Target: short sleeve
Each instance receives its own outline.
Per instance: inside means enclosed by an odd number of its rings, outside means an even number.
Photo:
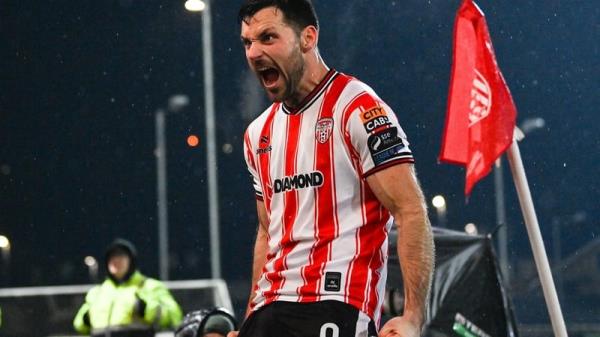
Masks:
[[[249,132],[246,131],[244,143],[244,155],[248,170],[249,171],[253,186],[255,191],[256,197],[259,200],[263,200],[263,193],[256,165],[255,158],[253,154],[253,150],[249,136]]]
[[[414,159],[406,135],[400,125],[396,116],[389,106],[380,100],[367,94],[369,99],[364,100],[364,102],[371,102],[356,106],[354,111],[350,111],[350,116],[347,123],[346,129],[355,152],[359,155],[363,178],[383,169],[397,164],[406,163],[413,163]]]

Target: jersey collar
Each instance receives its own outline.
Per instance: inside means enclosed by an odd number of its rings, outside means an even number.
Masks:
[[[293,108],[288,106],[283,102],[282,107],[283,112],[290,115],[294,115],[299,114],[308,109],[322,94],[339,73],[333,69],[330,69],[326,75],[320,83],[306,96],[298,106]]]

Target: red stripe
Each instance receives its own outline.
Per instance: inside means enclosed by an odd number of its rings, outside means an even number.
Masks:
[[[257,168],[263,193],[263,199],[268,216],[271,212],[272,188],[270,173],[270,160],[271,152],[261,155],[257,155],[259,164]],[[272,108],[261,131],[258,142],[258,147],[266,147],[270,145],[271,141],[273,120],[280,105],[278,102],[277,104],[273,104]],[[263,268],[262,273],[269,282],[272,282],[265,273],[266,271],[266,262]],[[267,261],[271,260],[273,256],[267,256]],[[255,307],[256,303],[251,303],[251,308]],[[255,290],[258,289],[258,282],[255,286]],[[269,235],[267,240],[270,240]]]
[[[355,254],[353,258],[350,262],[348,266],[348,270],[346,274],[345,286],[345,302],[350,304],[360,309],[362,308],[362,299],[355,299],[355,295],[351,293],[352,284],[351,283],[352,278],[351,277],[354,273],[354,266],[358,258],[361,251],[361,243],[360,237],[361,231],[363,227],[366,222],[366,216],[365,211],[363,205],[364,195],[363,191],[365,186],[364,182],[360,182],[360,194],[361,214],[362,226],[356,231],[355,236],[355,246],[356,250]]]
[[[362,92],[349,102],[349,104],[344,108],[343,123],[343,127],[345,144],[347,149],[351,155],[351,158],[355,159],[353,162],[355,168],[360,176],[362,176],[362,167],[360,164],[360,155],[353,146],[350,138],[350,134],[347,132],[347,128],[349,120],[352,116],[352,113],[358,109],[361,113],[374,106],[378,105],[378,101],[367,92]]]
[[[249,163],[253,170],[257,172],[258,172],[253,153],[254,153],[250,139],[248,130],[247,129],[244,135],[244,141],[246,148],[246,156],[248,159],[250,163]],[[257,199],[262,201],[263,197],[257,194],[256,195]]]
[[[282,253],[274,263],[274,271],[269,276],[273,281],[271,288],[264,294],[267,298],[266,305],[277,299],[279,290],[284,286],[286,280],[281,271],[287,270],[286,262],[288,255],[296,246],[298,242],[293,239],[293,227],[296,220],[298,209],[298,192],[295,190],[284,192],[284,211],[282,221],[282,238],[280,246]],[[285,150],[286,151],[284,161],[285,165],[284,170],[284,176],[294,176],[297,172],[297,158],[303,115],[292,115],[286,116],[287,120],[286,134],[287,136]]]
[[[381,267],[381,258],[379,249],[373,251],[372,247],[381,247],[385,239],[385,225],[389,217],[389,212],[383,209],[382,206],[368,186],[365,180],[361,180],[361,188],[364,199],[362,208],[363,212],[363,219],[367,222],[360,229],[358,235],[359,247],[369,247],[369,249],[360,249],[357,253],[353,262],[354,267],[349,278],[350,282],[348,289],[349,303],[354,306],[366,312],[372,317],[373,312],[369,312],[367,305],[371,300],[374,282],[379,279],[376,273],[370,273]],[[369,284],[369,274],[372,278]]]
[[[379,296],[377,287],[379,282],[381,278],[381,273],[380,269],[383,267],[384,258],[382,255],[381,249],[377,249],[371,261],[370,269],[373,271],[371,281],[369,286],[370,290],[369,295],[366,302],[367,306],[366,312],[369,313],[371,318],[376,310],[379,299]],[[379,229],[379,233],[375,232],[378,242],[373,244],[379,244],[374,247],[380,247],[382,246],[386,236],[385,222]],[[380,241],[378,240],[383,239]]]
[[[359,100],[362,95],[367,93],[363,92],[350,101],[344,109],[343,118],[343,124],[341,129],[344,136],[344,138],[346,149],[352,161],[354,167],[359,176],[362,176],[362,167],[360,164],[360,155],[353,146],[351,142],[350,135],[347,129],[348,122],[352,114],[351,113],[358,107],[357,100]]]
[[[273,194],[270,173],[270,160],[271,152],[258,156],[259,167],[259,174],[262,186],[264,200],[267,211],[270,214],[272,195]],[[277,104],[273,104],[272,108],[266,120],[260,135],[258,144],[259,148],[262,145],[266,147],[271,143],[273,121],[276,113],[280,105],[278,102]],[[262,141],[266,139],[266,142]]]
[[[248,131],[246,131],[244,137],[244,143],[245,141],[247,151],[246,154],[249,159],[251,167],[256,171],[257,169],[253,154],[255,152],[254,151],[251,144],[249,135]],[[263,201],[263,200],[262,196],[256,195],[257,200]],[[258,283],[256,283],[253,288],[255,292],[258,288]],[[255,304],[254,303],[250,303],[250,308],[254,308]]]
[[[320,203],[319,200],[319,195],[316,189],[314,191],[314,206],[315,210],[313,215],[314,239],[314,243],[308,258],[309,260],[307,265],[301,268],[301,273],[303,281],[303,285],[296,290],[296,291],[299,296],[299,302],[305,302],[314,301],[317,297],[317,293],[309,293],[309,289],[314,288],[309,285],[316,280],[309,278],[314,275],[315,268],[314,265],[315,258],[314,251],[319,241],[319,228],[318,224],[319,222],[318,217],[319,213],[316,211]],[[314,156],[313,161],[315,164],[313,169],[317,171],[318,151],[317,141],[315,144],[313,151]],[[319,115],[317,121],[321,116],[325,102],[325,98],[321,103],[319,110]]]
[[[256,166],[253,154],[254,151],[251,144],[248,130],[247,129],[244,135],[244,140],[246,148],[246,155],[250,162],[251,167],[255,170],[256,170]]]
[[[311,250],[309,265],[304,268],[303,273],[305,282],[297,292],[301,295],[300,302],[310,302],[318,300],[322,277],[326,263],[331,258],[331,245],[334,238],[338,235],[339,229],[335,191],[335,180],[333,139],[336,128],[334,123],[329,139],[325,143],[315,142],[315,170],[323,174],[323,185],[315,190],[315,242]],[[325,95],[319,116],[317,121],[333,117],[335,105],[341,93],[351,79],[350,77],[340,74],[333,82]]]
[[[246,154],[250,161],[251,165],[253,169],[256,169],[256,167],[253,155],[253,149],[250,141],[249,134],[248,130],[247,129],[244,135],[244,140],[246,147]]]
[[[298,300],[300,302],[305,302],[309,299],[315,299],[317,294],[311,294],[306,294],[307,290],[307,286],[309,283],[309,275],[307,275],[307,271],[308,267],[313,265],[314,261],[314,255],[312,254],[318,242],[318,233],[319,229],[318,225],[318,214],[316,211],[313,213],[314,243],[311,249],[311,252],[308,257],[308,264],[302,267],[300,271],[301,276],[304,284],[296,289],[296,293],[299,295]],[[316,142],[313,151],[313,162],[316,163],[318,158],[317,153],[317,146],[318,142]],[[315,189],[314,192],[314,203],[315,211],[318,206],[318,195]],[[319,114],[323,111],[324,99],[319,108]],[[316,165],[312,168],[316,171]],[[320,116],[317,117],[317,121]],[[307,299],[306,295],[309,295]]]

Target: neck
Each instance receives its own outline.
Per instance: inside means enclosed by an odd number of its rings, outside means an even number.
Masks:
[[[329,70],[327,66],[316,50],[314,50],[314,54],[308,57],[305,64],[305,69],[301,79],[295,92],[293,95],[284,101],[285,104],[290,107],[296,107],[301,103],[325,77]]]

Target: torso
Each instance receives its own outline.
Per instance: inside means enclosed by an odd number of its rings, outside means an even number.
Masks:
[[[269,216],[269,251],[263,273],[258,282],[257,295],[252,306],[256,309],[274,301],[311,302],[326,300],[342,301],[359,309],[377,321],[382,303],[386,277],[387,237],[392,221],[390,214],[377,200],[364,178],[379,169],[413,160],[404,135],[393,113],[368,86],[349,76],[331,71],[296,111],[277,103],[270,107],[249,126],[245,139],[246,159],[255,181],[257,197],[263,200]]]

